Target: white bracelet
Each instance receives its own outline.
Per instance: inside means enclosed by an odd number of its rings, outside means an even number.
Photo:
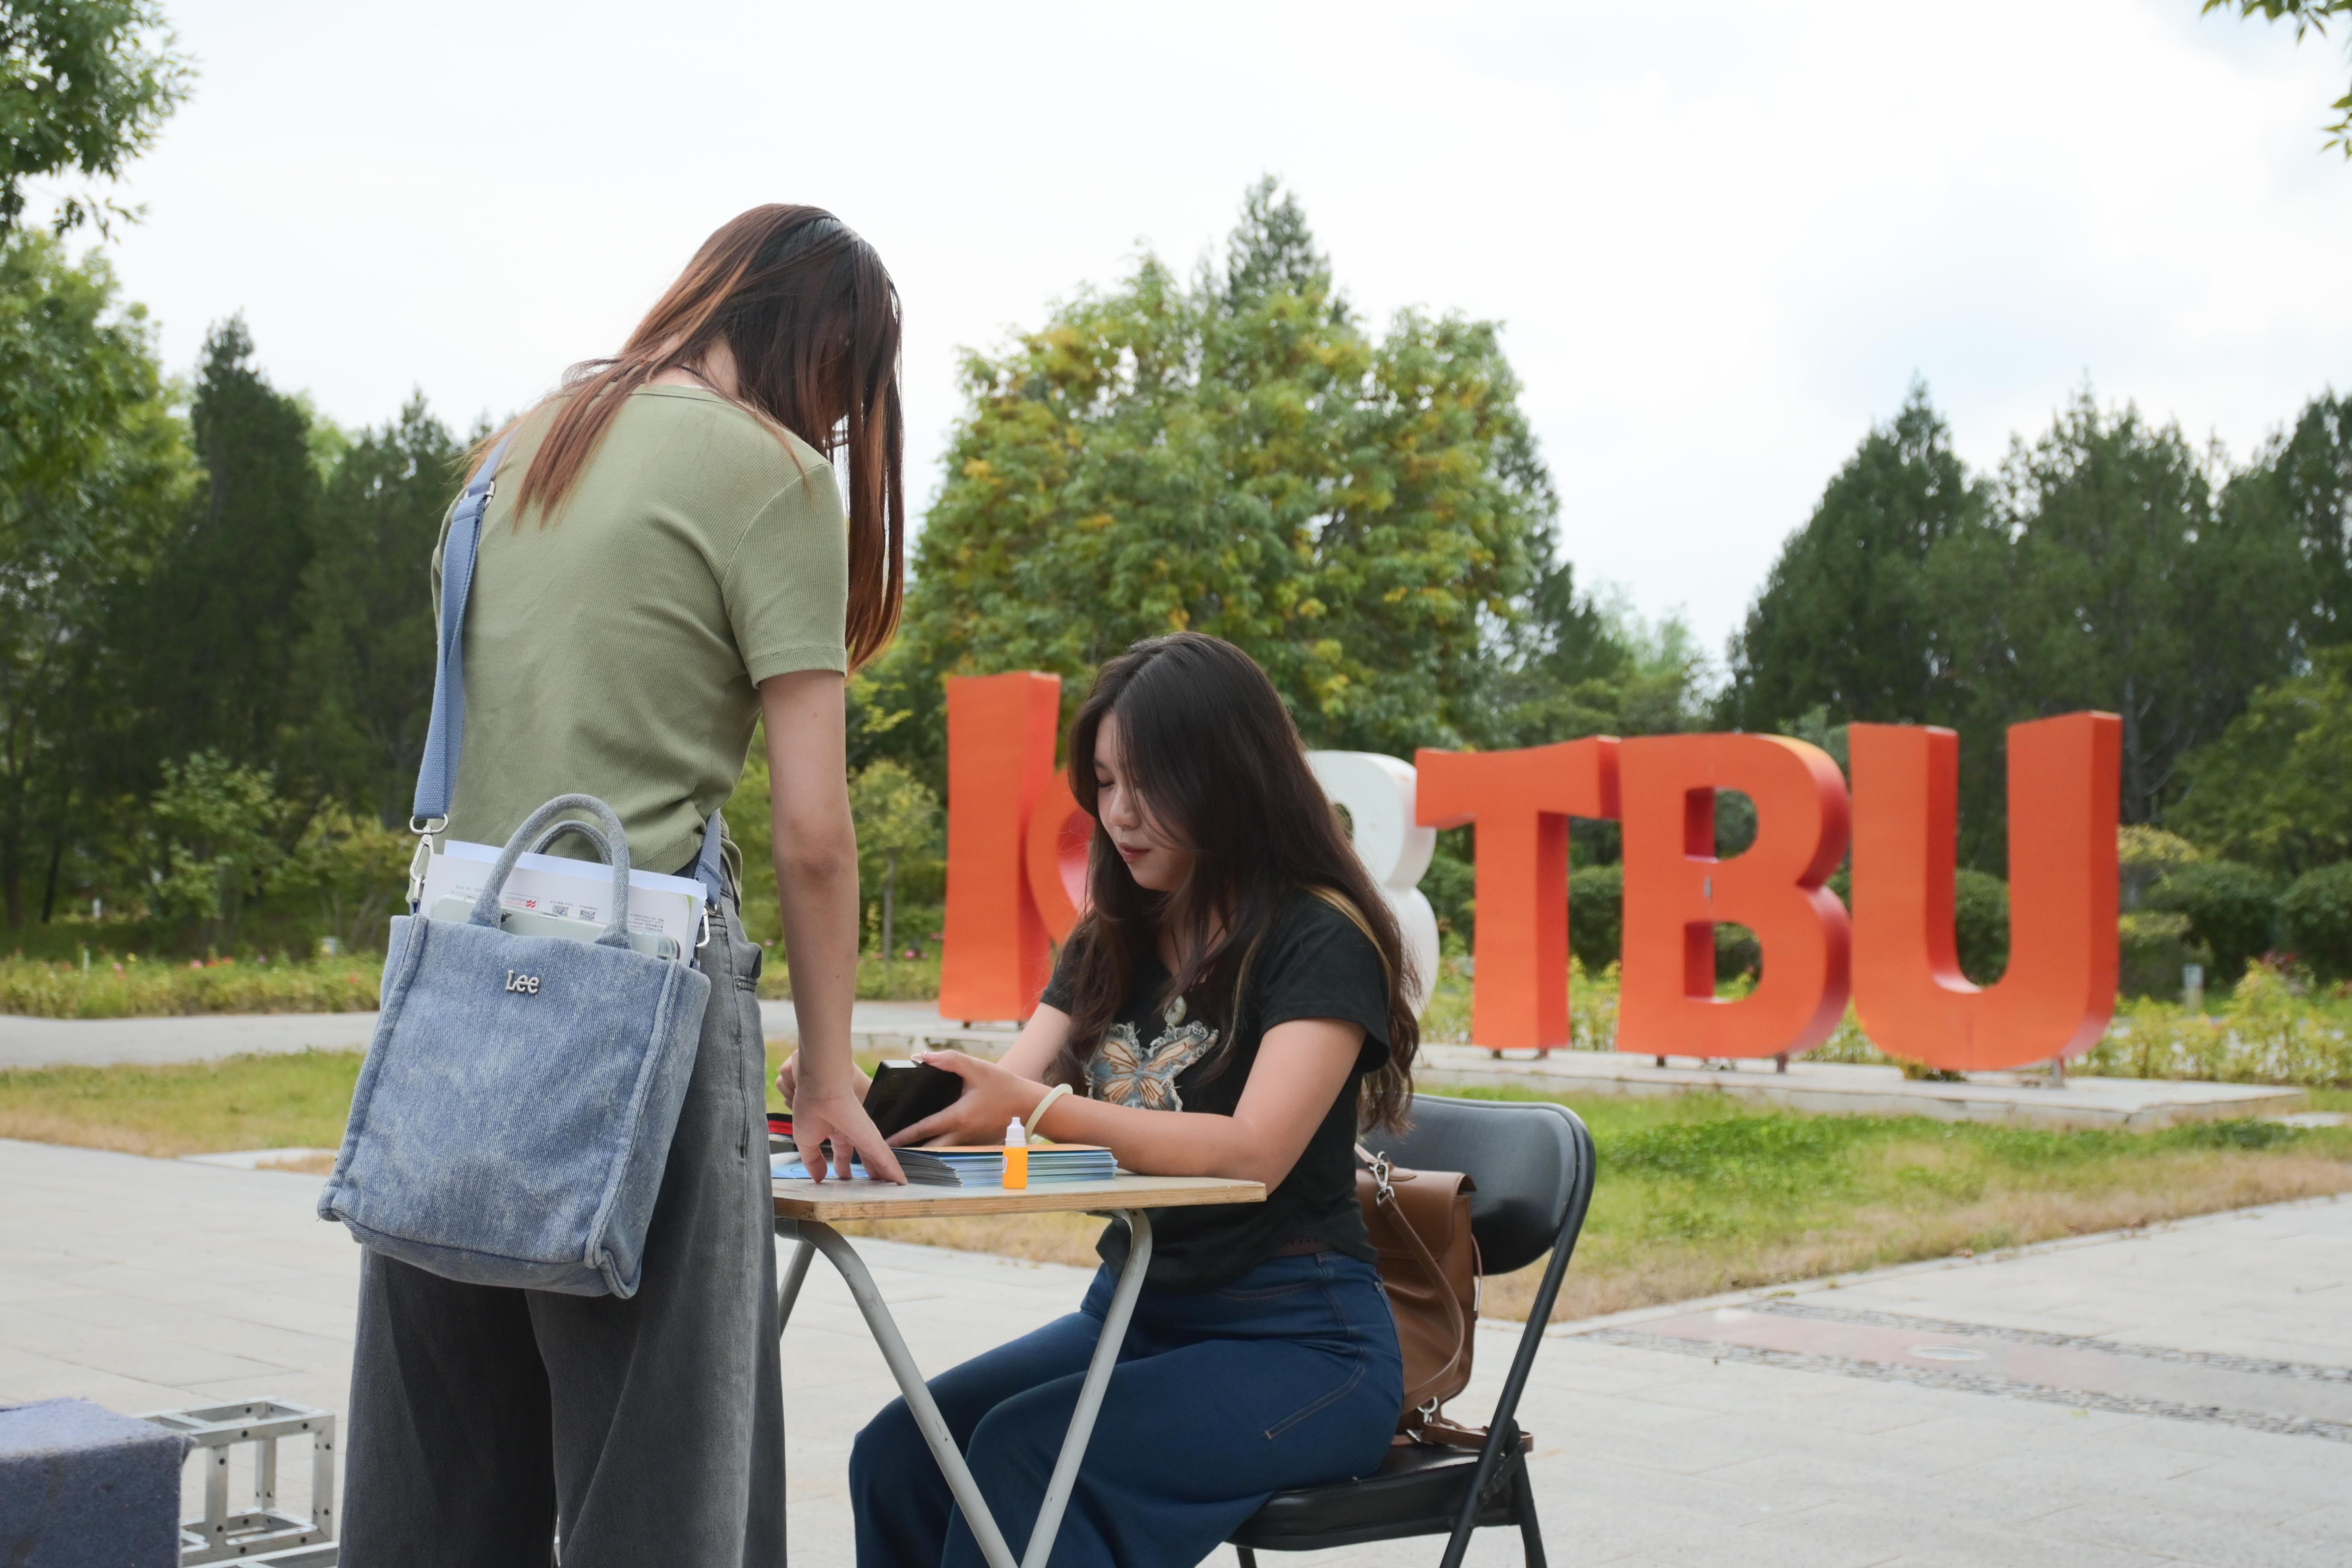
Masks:
[[[1037,1136],[1043,1115],[1059,1100],[1073,1093],[1072,1087],[1065,1083],[1055,1085],[1049,1089],[1032,1111],[1027,1126],[1029,1132],[1034,1136]]]

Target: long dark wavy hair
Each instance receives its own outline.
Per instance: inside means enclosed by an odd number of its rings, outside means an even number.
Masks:
[[[618,354],[574,365],[551,400],[558,404],[549,432],[520,481],[515,519],[535,509],[543,525],[576,483],[627,395],[672,366],[696,371],[715,343],[725,342],[738,371],[738,399],[751,412],[828,455],[848,453],[848,595],[845,634],[853,670],[882,652],[897,629],[904,590],[903,420],[898,379],[902,318],[896,287],[872,246],[829,212],[811,205],[771,205],[751,208],[716,230],[633,331]],[[484,442],[478,462],[502,430]]]
[[[1177,958],[1158,1007],[1184,995],[1193,1014],[1222,1027],[1221,1058],[1228,1057],[1240,1026],[1245,970],[1284,903],[1300,893],[1332,895],[1356,913],[1381,952],[1388,980],[1389,1062],[1363,1081],[1359,1115],[1367,1123],[1397,1124],[1408,1107],[1420,1030],[1408,997],[1412,977],[1397,923],[1349,844],[1336,812],[1308,766],[1300,737],[1268,678],[1245,653],[1219,638],[1188,631],[1137,643],[1102,667],[1071,729],[1068,779],[1076,802],[1095,819],[1088,873],[1091,908],[1069,938],[1074,961],[1070,1033],[1049,1077],[1083,1088],[1087,1061],[1112,1025],[1163,929],[1172,933]],[[1155,830],[1195,858],[1186,883],[1165,894],[1138,885],[1101,823],[1095,761],[1097,731],[1115,713],[1125,773]]]

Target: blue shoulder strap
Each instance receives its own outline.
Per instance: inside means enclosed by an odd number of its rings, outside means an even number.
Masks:
[[[493,448],[457,501],[443,549],[441,605],[434,699],[412,811],[411,828],[425,835],[444,827],[457,775],[464,720],[463,628],[484,513],[495,490],[495,475],[513,438],[511,433]]]
[[[706,910],[712,912],[718,910],[726,890],[727,879],[723,856],[723,821],[721,813],[714,810],[705,826],[703,840],[694,872],[695,878],[703,884],[707,892]]]
[[[412,811],[411,828],[422,834],[436,833],[445,826],[457,776],[464,723],[463,628],[484,515],[495,490],[495,476],[513,438],[511,433],[495,446],[461,496],[454,510],[443,549],[441,606],[434,700]],[[707,908],[716,910],[726,890],[721,815],[715,811],[708,820],[694,874],[707,890]]]

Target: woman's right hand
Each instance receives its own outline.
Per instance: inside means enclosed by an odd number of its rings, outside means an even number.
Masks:
[[[782,1062],[775,1079],[775,1087],[788,1107],[795,1105],[799,1074],[799,1059],[797,1051]],[[854,1071],[849,1085],[861,1102],[870,1087],[871,1079],[861,1068]]]
[[[831,1173],[845,1180],[850,1176],[853,1153],[873,1177],[904,1184],[905,1177],[895,1153],[863,1108],[864,1074],[852,1073],[858,1086],[808,1089],[793,1101],[793,1140],[814,1181],[824,1182],[829,1166],[817,1154],[828,1138],[832,1143]]]

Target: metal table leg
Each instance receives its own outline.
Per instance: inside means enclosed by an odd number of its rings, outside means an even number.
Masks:
[[[778,1222],[778,1234],[793,1234],[800,1244],[778,1300],[780,1334],[805,1274],[810,1249],[821,1250],[843,1276],[991,1568],[1043,1568],[1049,1557],[1148,1268],[1151,1248],[1151,1230],[1144,1210],[1114,1212],[1130,1229],[1130,1247],[1024,1557],[1016,1563],[867,1269],[849,1242],[830,1226],[814,1221]]]
[[[780,1340],[784,1331],[807,1274],[814,1251],[814,1243],[799,1233],[797,1221],[780,1220],[775,1223],[776,1235],[796,1241],[794,1254],[780,1284],[776,1309],[775,1331]]]

